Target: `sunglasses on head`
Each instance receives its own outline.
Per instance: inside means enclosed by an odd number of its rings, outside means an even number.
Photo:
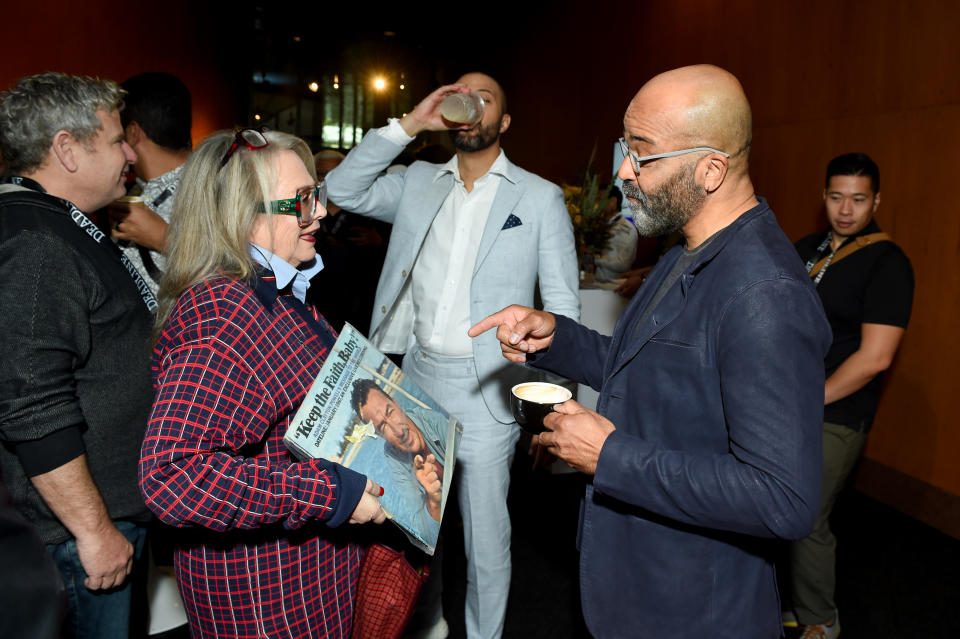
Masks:
[[[265,126],[257,129],[243,129],[236,132],[235,138],[232,144],[224,156],[220,164],[220,168],[226,165],[232,156],[239,148],[244,147],[250,150],[258,150],[267,147],[269,143],[263,134],[268,130]]]

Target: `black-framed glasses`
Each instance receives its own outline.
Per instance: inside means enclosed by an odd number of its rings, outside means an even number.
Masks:
[[[622,136],[618,141],[620,145],[625,157],[629,157],[635,173],[639,173],[643,162],[664,158],[672,157],[697,152],[709,152],[718,153],[729,158],[730,154],[720,150],[710,147],[703,146],[645,156],[639,156],[630,150],[628,144]]]
[[[267,130],[264,126],[257,129],[244,129],[237,131],[233,142],[221,161],[220,168],[224,167],[236,150],[242,147],[252,150],[257,150],[267,147],[269,143],[263,134]]]
[[[325,209],[327,205],[327,189],[325,180],[322,180],[314,186],[299,190],[294,198],[274,200],[267,203],[269,207],[269,212],[288,215],[295,215],[298,220],[298,225],[303,228],[310,225],[317,217],[316,213],[318,204]],[[262,202],[258,210],[262,213],[268,212]]]

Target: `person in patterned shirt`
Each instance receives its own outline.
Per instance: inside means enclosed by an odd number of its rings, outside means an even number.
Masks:
[[[161,287],[152,370],[156,393],[140,460],[140,490],[148,506],[163,522],[182,529],[176,540],[175,567],[193,637],[349,637],[362,549],[341,523],[384,522],[379,486],[361,474],[321,458],[298,463],[282,442],[287,427],[337,337],[325,320],[303,302],[309,280],[323,265],[315,253],[313,236],[326,212],[324,185],[317,184],[309,149],[302,140],[282,132],[220,132],[203,141],[185,166],[168,234],[167,268]]]
[[[156,293],[165,263],[163,253],[168,225],[182,168],[192,149],[191,129],[192,117],[190,92],[180,79],[168,73],[148,72],[129,77],[121,86],[126,92],[120,114],[126,140],[138,155],[133,167],[138,180],[136,189],[143,198],[142,202],[113,202],[110,207],[112,237],[117,240],[127,256],[145,278],[152,291]]]

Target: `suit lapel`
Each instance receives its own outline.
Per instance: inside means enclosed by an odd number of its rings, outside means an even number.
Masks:
[[[649,339],[649,335],[641,341],[639,331],[635,331],[634,327],[639,317],[650,302],[654,292],[651,288],[641,287],[640,294],[633,299],[617,321],[612,338],[611,347],[608,352],[608,356],[605,366],[606,373],[605,377],[609,377],[620,368],[625,360],[623,356],[626,348],[631,352],[631,356]],[[650,322],[648,317],[648,326]]]
[[[620,352],[613,363],[610,375],[614,375],[632,359],[636,356],[646,343],[673,322],[680,314],[685,306],[687,295],[687,290],[692,277],[686,273],[680,280],[680,290],[669,293],[660,302],[653,312],[635,332],[632,325],[626,327]]]
[[[502,176],[485,225],[477,255],[474,271],[475,275],[491,249],[498,235],[502,230],[508,218],[513,212],[520,198],[522,191],[519,185],[512,182]]]
[[[418,215],[413,218],[416,224],[415,231],[414,253],[418,253],[439,210],[453,187],[454,179],[451,173],[445,172],[429,182],[421,201],[421,205],[424,210],[429,211],[430,215]]]
[[[651,276],[640,290],[642,297],[636,298],[622,315],[616,326],[605,369],[607,379],[615,374],[637,355],[646,343],[674,321],[685,307],[689,292],[698,274],[718,255],[745,224],[761,215],[771,214],[763,198],[758,198],[759,206],[742,215],[715,237],[704,251],[679,279],[679,289],[667,293],[641,327],[634,330],[636,320],[652,299],[663,280],[672,270],[680,256],[681,249],[677,247],[661,259],[652,272]],[[676,251],[676,257],[670,256]]]
[[[650,281],[640,290],[646,289],[642,297],[635,299],[622,315],[616,326],[606,367],[607,371],[606,379],[615,374],[634,358],[648,341],[675,320],[685,306],[688,290],[693,280],[693,275],[686,273],[679,279],[680,288],[667,293],[660,301],[658,305],[640,327],[635,327],[636,321],[653,299],[662,280]],[[672,263],[662,271],[665,276],[672,268]]]

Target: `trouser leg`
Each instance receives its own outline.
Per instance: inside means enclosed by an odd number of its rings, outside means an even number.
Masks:
[[[827,623],[834,619],[836,611],[835,596],[835,569],[836,539],[830,528],[830,518],[835,502],[859,456],[866,440],[866,435],[841,425],[824,423],[824,451],[823,480],[819,510],[814,529],[807,537],[792,544],[790,553],[793,605],[799,624],[804,625]]]
[[[68,634],[75,639],[125,639],[130,636],[132,606],[140,604],[134,600],[134,575],[129,575],[121,586],[107,590],[88,590],[83,583],[86,575],[77,553],[75,539],[47,547],[61,572],[68,594]],[[129,522],[114,522],[119,531],[133,544],[135,560],[139,559],[146,537],[146,527]]]
[[[434,399],[462,423],[463,433],[457,456],[455,475],[458,487],[458,500],[464,527],[464,544],[467,562],[467,578],[465,612],[466,635],[471,639],[496,639],[502,634],[510,583],[510,524],[506,501],[510,478],[509,469],[519,432],[517,425],[497,422],[490,414],[482,398],[472,359],[439,358],[424,354],[415,347],[404,359],[404,369],[413,381],[419,385]],[[435,561],[431,569],[440,568]]]
[[[467,558],[467,581],[465,618],[468,637],[485,639],[501,637],[509,592],[511,572],[511,526],[506,502],[510,477],[510,465],[518,433],[510,431],[502,424],[495,422],[486,428],[474,428],[473,437],[464,436],[465,443],[458,458],[461,468],[459,479],[459,500],[464,527],[464,545]]]

